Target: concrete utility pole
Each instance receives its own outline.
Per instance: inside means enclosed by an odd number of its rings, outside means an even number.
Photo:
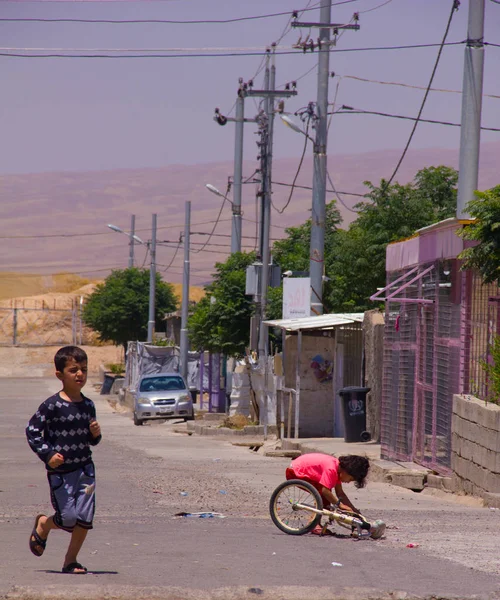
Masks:
[[[152,238],[149,244],[150,256],[150,274],[149,297],[149,314],[148,323],[147,342],[152,343],[155,327],[155,304],[156,282],[156,243],[157,221],[157,214],[152,214]]]
[[[190,263],[190,227],[191,201],[185,202],[185,215],[184,242],[184,258],[183,281],[182,294],[181,317],[180,346],[180,372],[183,378],[187,381],[188,369],[188,346],[189,348],[187,323],[188,319],[189,299]]]
[[[320,9],[320,23],[301,23],[296,20],[292,22],[292,27],[320,27],[318,43],[318,72],[316,118],[313,123],[316,133],[314,146],[312,206],[311,223],[310,256],[311,300],[311,315],[318,315],[323,314],[322,292],[323,285],[324,261],[325,214],[327,169],[328,103],[329,59],[330,44],[330,30],[334,29],[335,35],[339,29],[360,29],[358,24],[349,25],[331,24],[331,0],[321,0]]]
[[[131,268],[134,266],[134,246],[135,242],[134,238],[135,232],[135,215],[131,215],[130,235],[129,248],[129,260],[128,267]]]
[[[259,237],[259,254],[262,264],[259,277],[258,290],[256,297],[258,306],[257,313],[257,325],[258,337],[257,348],[260,356],[264,356],[267,348],[267,328],[262,326],[262,322],[265,318],[267,306],[267,292],[269,285],[270,239],[271,194],[272,137],[274,114],[274,98],[290,97],[297,95],[296,89],[290,89],[288,85],[285,90],[275,90],[275,72],[274,59],[271,67],[271,52],[267,51],[264,90],[255,90],[250,86],[244,89],[244,94],[249,96],[260,97],[264,99],[264,108],[256,118],[259,128],[260,141],[258,143],[260,157],[261,185],[259,193],[260,200]],[[295,82],[291,86],[295,88]]]
[[[239,83],[239,87],[237,95],[235,117],[235,140],[234,161],[233,184],[232,219],[231,244],[231,253],[241,252],[242,226],[241,203],[242,205],[242,174],[243,152],[244,114],[244,104],[243,81],[240,77]]]
[[[467,44],[465,48],[461,124],[461,130],[457,203],[457,219],[471,218],[465,207],[474,197],[474,193],[478,187],[479,160],[484,64],[484,34],[485,0],[469,0]]]

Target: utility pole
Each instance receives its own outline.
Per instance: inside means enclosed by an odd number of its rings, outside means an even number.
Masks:
[[[131,215],[130,235],[129,248],[129,260],[128,267],[131,268],[134,266],[134,247],[135,239],[134,241],[135,229],[135,215]]]
[[[311,301],[311,315],[323,315],[322,293],[324,269],[324,250],[326,199],[328,115],[329,54],[331,45],[335,45],[337,32],[341,29],[359,29],[359,24],[350,24],[344,25],[331,23],[331,0],[321,0],[320,9],[320,23],[314,23],[298,22],[296,12],[291,27],[298,27],[319,28],[319,37],[317,47],[314,43],[301,46],[303,50],[309,49],[314,50],[316,46],[319,52],[318,65],[317,100],[314,127],[316,132],[314,145],[312,207],[311,222],[310,255]],[[330,42],[330,32],[333,28],[335,36],[334,41]]]
[[[186,201],[185,207],[184,249],[184,258],[183,281],[182,294],[181,317],[180,346],[180,372],[185,381],[187,381],[188,369],[188,339],[187,326],[189,303],[190,258],[190,227],[191,201]]]
[[[267,329],[261,325],[266,315],[269,280],[271,195],[272,136],[274,113],[274,99],[293,96],[297,95],[294,82],[291,87],[286,85],[285,90],[275,90],[275,71],[274,60],[271,68],[271,54],[268,50],[264,84],[264,90],[255,90],[251,84],[243,90],[245,95],[249,96],[260,97],[264,99],[264,110],[261,110],[256,119],[259,127],[258,134],[261,138],[257,143],[259,150],[261,185],[259,193],[260,200],[259,257],[261,261],[260,272],[258,280],[258,290],[256,296],[257,306],[257,328],[258,334],[257,349],[260,356],[264,356],[267,349]]]
[[[243,79],[240,77],[237,95],[235,117],[235,140],[234,161],[233,184],[232,219],[231,244],[231,253],[241,252],[242,226],[241,203],[242,205],[242,173],[243,151],[244,113],[244,104]]]
[[[470,218],[465,206],[474,198],[474,193],[478,187],[482,101],[484,65],[484,34],[485,0],[469,0],[467,42],[465,47],[462,104],[458,190],[456,215],[458,219]]]
[[[150,274],[149,297],[149,314],[148,323],[147,342],[152,343],[155,327],[155,304],[156,282],[156,243],[157,221],[157,214],[152,214],[152,238],[149,244],[150,256]]]

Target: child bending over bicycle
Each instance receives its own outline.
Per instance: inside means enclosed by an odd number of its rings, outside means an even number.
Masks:
[[[286,480],[297,479],[309,482],[317,489],[321,496],[324,508],[330,509],[334,507],[357,513],[361,512],[351,503],[341,484],[353,482],[358,489],[366,485],[366,478],[370,466],[368,458],[355,455],[340,456],[339,458],[324,453],[308,453],[293,459],[291,465],[286,470]]]

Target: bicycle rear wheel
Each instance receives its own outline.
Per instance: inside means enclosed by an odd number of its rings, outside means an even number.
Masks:
[[[319,493],[310,483],[297,479],[293,479],[282,483],[276,488],[271,497],[270,502],[270,513],[273,523],[282,531],[290,535],[302,535],[311,531],[315,526],[319,524],[322,515],[297,507],[297,504],[305,505],[317,510],[322,510],[323,506],[321,497]]]

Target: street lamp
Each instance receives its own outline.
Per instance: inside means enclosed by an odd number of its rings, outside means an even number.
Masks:
[[[134,235],[135,225],[135,215],[131,215],[131,222],[130,231],[128,234],[119,227],[112,224],[107,225],[110,229],[116,232],[121,233],[128,235],[130,239],[129,244],[129,260],[128,267],[131,268],[134,266],[134,240],[139,243],[144,244],[144,243],[138,236]]]
[[[223,193],[211,184],[206,184],[207,189],[214,194],[227,200],[232,206],[232,214],[231,247],[231,254],[237,252],[241,252],[242,224],[241,203],[231,201],[227,196],[228,191],[226,194]]]
[[[313,142],[313,184],[310,245],[310,262],[309,269],[311,281],[311,314],[319,315],[324,313],[322,300],[323,288],[325,219],[326,197],[326,155],[327,125],[325,115],[316,114],[313,103],[309,103],[308,107],[301,112],[301,118],[311,120],[316,131],[316,138],[314,139],[296,123],[290,115],[280,114],[282,121],[294,131],[300,133]],[[322,98],[321,106],[323,106],[325,98]],[[319,99],[317,109],[319,113]],[[326,90],[322,89],[323,96]]]
[[[305,136],[314,143],[314,139],[295,122],[290,115],[284,113],[279,115],[284,124],[286,125],[294,131],[302,134]]]
[[[155,305],[156,283],[156,242],[157,220],[157,214],[152,214],[152,240],[145,242],[139,237],[133,233],[135,221],[135,215],[132,216],[132,226],[129,234],[124,231],[120,228],[112,224],[106,225],[111,229],[116,232],[129,235],[130,241],[131,251],[129,259],[129,267],[133,267],[133,249],[134,241],[147,247],[150,253],[150,271],[149,294],[149,308],[147,334],[147,342],[152,343],[155,324]]]

